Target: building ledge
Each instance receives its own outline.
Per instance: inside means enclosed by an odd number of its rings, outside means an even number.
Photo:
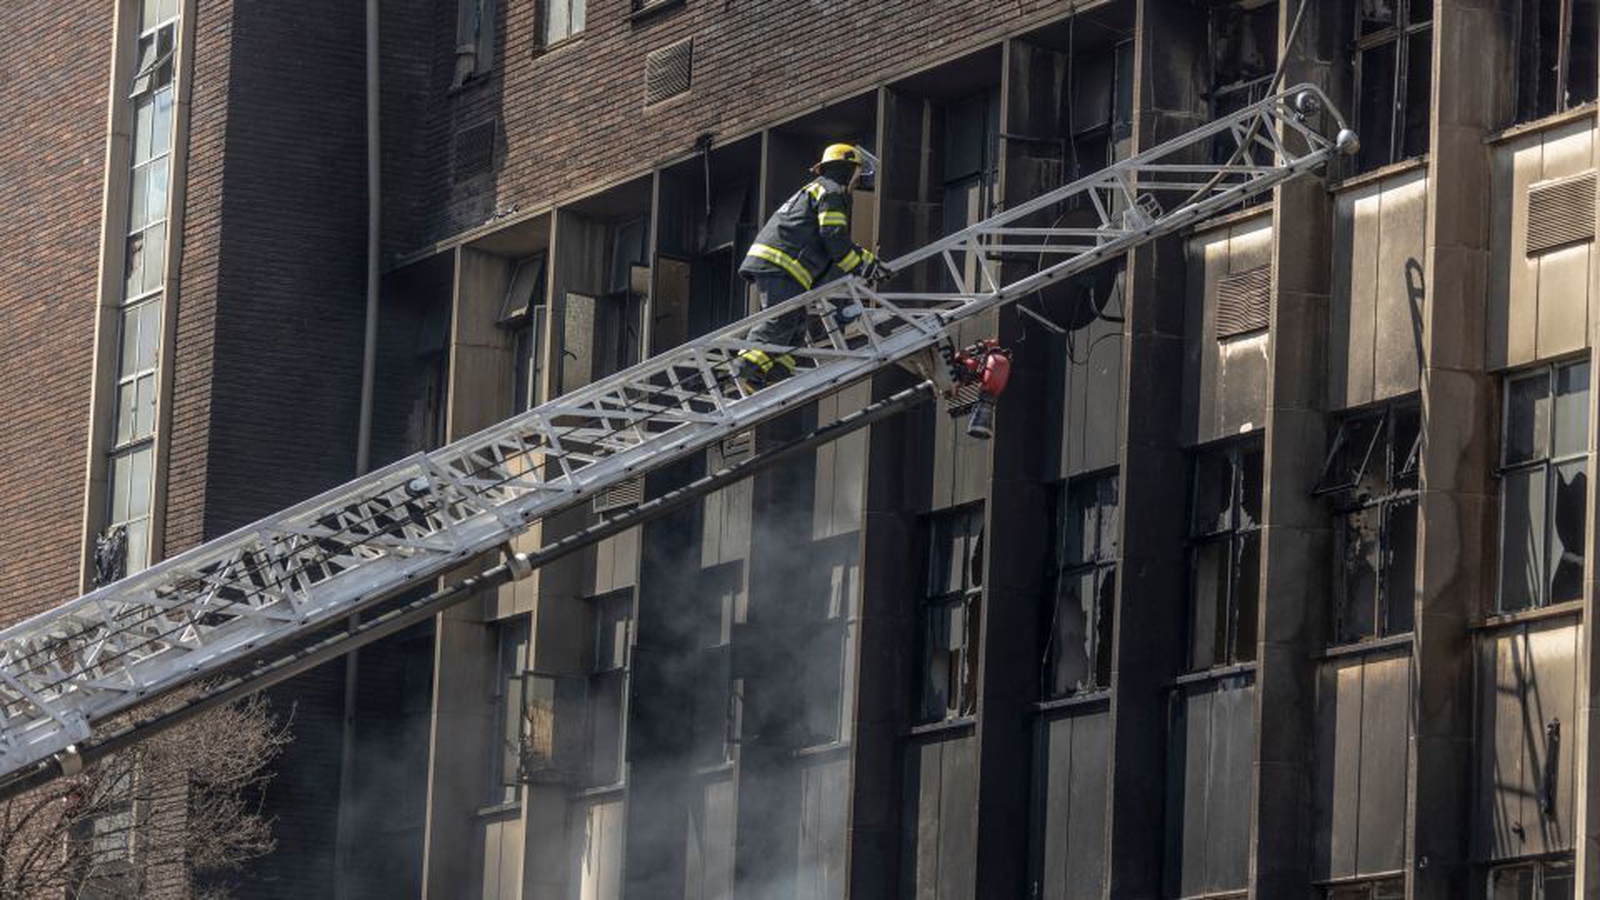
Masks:
[[[1083,708],[1109,704],[1112,694],[1110,688],[1103,688],[1074,695],[1038,702],[1032,706],[1037,714],[1044,715],[1079,710]]]
[[[1585,600],[1575,600],[1543,607],[1510,613],[1501,613],[1480,617],[1469,622],[1469,628],[1476,630],[1489,630],[1549,619],[1568,618],[1582,619]]]
[[[1329,184],[1329,192],[1335,194],[1377,183],[1399,175],[1427,168],[1429,164],[1429,155],[1423,155],[1402,160],[1361,173],[1349,177]]]
[[[1350,643],[1331,645],[1319,653],[1313,654],[1314,659],[1325,660],[1381,653],[1401,648],[1409,648],[1413,642],[1413,632]]]
[[[670,11],[680,9],[685,6],[687,0],[651,0],[632,12],[625,17],[630,23],[637,24],[649,21]]]
[[[1500,130],[1490,133],[1483,138],[1485,144],[1491,145],[1510,141],[1529,134],[1558,127],[1572,122],[1594,117],[1598,107],[1594,101],[1574,108],[1525,122],[1517,123]]]
[[[922,738],[941,739],[947,737],[953,737],[962,732],[968,732],[975,729],[976,716],[967,716],[959,718],[913,726],[908,733],[911,738]]]
[[[1248,662],[1212,668],[1180,675],[1171,681],[1170,686],[1179,687],[1223,680],[1237,676],[1247,675],[1254,676],[1258,664],[1254,662]]]

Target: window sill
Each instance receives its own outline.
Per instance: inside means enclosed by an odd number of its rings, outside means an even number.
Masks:
[[[1517,123],[1485,136],[1482,141],[1488,146],[1509,141],[1528,134],[1554,128],[1571,122],[1594,117],[1599,106],[1593,101],[1574,108],[1555,113],[1539,118]]]
[[[735,762],[730,758],[722,762],[698,767],[694,770],[694,776],[698,778],[714,778],[730,774],[735,768]]]
[[[909,730],[908,735],[913,738],[932,737],[940,737],[973,730],[976,724],[976,716],[966,716],[964,717],[916,725]]]
[[[550,44],[536,46],[530,52],[530,56],[536,60],[564,50],[571,47],[580,46],[587,34],[587,30],[570,35]]]
[[[452,84],[447,90],[447,96],[456,97],[474,93],[494,81],[495,69],[491,69],[482,73],[473,75],[457,84]]]
[[[620,781],[609,785],[579,788],[574,790],[571,796],[575,799],[603,799],[608,797],[625,795],[627,788],[627,781]]]
[[[629,22],[636,25],[650,20],[669,11],[683,8],[686,4],[686,0],[654,0],[629,13],[625,18]]]
[[[1169,686],[1177,687],[1223,680],[1235,676],[1248,674],[1253,675],[1258,667],[1256,662],[1248,662],[1216,667],[1184,674],[1173,679]]]
[[[1408,158],[1344,178],[1330,184],[1328,190],[1330,195],[1370,185],[1398,175],[1427,168],[1429,164],[1428,153],[1419,156]]]
[[[522,799],[518,799],[481,807],[477,809],[475,815],[479,818],[502,818],[512,814],[520,814],[522,807]]]
[[[1575,600],[1543,607],[1509,613],[1493,614],[1472,620],[1469,624],[1469,628],[1475,630],[1488,630],[1548,619],[1571,617],[1582,618],[1585,600]]]
[[[852,745],[847,741],[836,741],[828,743],[809,746],[800,748],[793,751],[793,755],[796,759],[834,755],[849,750]]]
[[[1271,194],[1265,195],[1267,202],[1249,206],[1206,219],[1192,227],[1190,233],[1194,235],[1202,235],[1230,228],[1263,216],[1271,216],[1273,209]]]
[[[1360,656],[1384,652],[1404,647],[1409,648],[1413,642],[1413,632],[1406,633],[1350,643],[1330,645],[1321,652],[1314,654],[1312,658],[1321,660]]]
[[[1034,712],[1043,715],[1066,710],[1109,704],[1112,694],[1110,688],[1098,688],[1094,690],[1038,702],[1032,705]]]

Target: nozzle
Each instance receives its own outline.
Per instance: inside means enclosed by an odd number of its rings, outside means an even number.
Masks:
[[[1335,144],[1338,150],[1346,155],[1354,155],[1360,150],[1360,141],[1357,133],[1345,127],[1336,134]]]

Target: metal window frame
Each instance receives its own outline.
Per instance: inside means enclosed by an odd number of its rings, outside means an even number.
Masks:
[[[1569,877],[1575,877],[1576,864],[1572,851],[1552,853],[1545,856],[1508,861],[1490,867],[1484,875],[1485,896],[1492,899],[1496,875],[1528,869],[1534,873],[1534,882],[1535,900],[1543,900],[1545,893],[1545,882],[1553,870],[1564,870]]]
[[[1550,606],[1550,533],[1553,528],[1555,479],[1554,470],[1568,463],[1586,460],[1590,455],[1587,448],[1582,452],[1553,456],[1553,443],[1557,428],[1556,377],[1561,370],[1582,365],[1591,365],[1589,379],[1585,384],[1586,395],[1593,390],[1593,370],[1588,355],[1578,355],[1549,361],[1506,372],[1501,376],[1501,426],[1499,459],[1495,477],[1500,486],[1497,492],[1499,504],[1496,540],[1496,570],[1494,602],[1496,612],[1506,612],[1503,593],[1507,526],[1504,491],[1506,475],[1542,470],[1545,478],[1544,520],[1545,538],[1539,550],[1543,567],[1538,596],[1527,609],[1541,609]],[[1550,419],[1542,454],[1517,463],[1506,463],[1507,429],[1510,422],[1511,382],[1530,378],[1541,372],[1547,380],[1550,402]]]
[[[1554,108],[1551,112],[1543,114],[1536,112],[1523,119],[1521,108],[1516,109],[1515,123],[1534,121],[1546,115],[1555,115],[1583,105],[1569,103],[1570,70],[1574,39],[1573,26],[1574,0],[1521,0],[1517,3],[1515,30],[1518,57],[1523,54],[1522,39],[1525,32],[1523,26],[1530,4],[1540,5],[1552,2],[1558,3],[1557,65],[1555,91],[1556,98]],[[1523,71],[1520,66],[1514,71],[1517,77],[1514,86],[1515,104],[1520,107],[1523,86],[1521,82]]]
[[[1396,488],[1396,481],[1416,474],[1423,430],[1420,421],[1420,393],[1411,393],[1379,404],[1345,411],[1338,421],[1338,431],[1325,460],[1323,480],[1312,494],[1327,497],[1335,519],[1342,519],[1374,508],[1378,508],[1378,565],[1374,572],[1375,586],[1373,617],[1374,634],[1351,641],[1339,641],[1340,627],[1349,599],[1341,589],[1342,532],[1336,533],[1334,560],[1333,632],[1330,646],[1338,646],[1393,636],[1385,628],[1390,599],[1387,595],[1390,541],[1389,526],[1390,510],[1402,504],[1419,502],[1421,493],[1420,483]],[[1360,470],[1351,483],[1326,486],[1327,473],[1342,446],[1345,426],[1355,420],[1381,417]],[[1373,462],[1373,454],[1381,444],[1386,492],[1372,496],[1350,495]],[[1397,442],[1397,430],[1401,417],[1413,411],[1419,416],[1417,433],[1402,455]]]
[[[1407,105],[1411,37],[1433,28],[1433,18],[1421,23],[1410,22],[1410,0],[1395,0],[1396,19],[1394,24],[1364,36],[1360,36],[1361,7],[1359,2],[1352,3],[1352,18],[1356,37],[1351,46],[1354,87],[1354,125],[1359,131],[1364,82],[1363,54],[1390,44],[1395,44],[1395,73],[1390,105],[1390,144],[1385,162],[1379,162],[1375,168],[1404,161],[1403,128]]]
[[[1244,523],[1245,453],[1253,447],[1264,453],[1264,432],[1257,430],[1244,435],[1232,436],[1190,448],[1190,500],[1188,522],[1192,530],[1194,508],[1199,487],[1198,470],[1201,458],[1222,453],[1227,461],[1231,481],[1226,528],[1198,534],[1191,532],[1186,542],[1186,615],[1188,623],[1187,653],[1192,654],[1196,614],[1196,559],[1201,548],[1226,542],[1230,569],[1222,611],[1226,615],[1227,625],[1223,648],[1214,648],[1214,662],[1203,668],[1196,667],[1192,655],[1187,663],[1191,671],[1228,667],[1249,661],[1238,658],[1240,562],[1247,539],[1264,531],[1261,520]]]
[[[1099,617],[1115,611],[1101,609],[1098,588],[1102,578],[1117,576],[1120,550],[1108,552],[1100,544],[1101,528],[1097,527],[1092,550],[1084,560],[1068,561],[1064,556],[1067,542],[1065,533],[1057,535],[1054,545],[1054,577],[1048,584],[1051,612],[1045,635],[1045,648],[1040,696],[1050,700],[1103,691],[1110,685],[1098,683],[1098,665],[1102,653],[1109,653],[1111,648],[1101,646],[1098,639],[1091,642],[1091,651],[1087,661],[1088,677],[1086,686],[1078,691],[1058,692],[1053,687],[1057,650],[1054,645],[1056,624],[1061,614],[1061,589],[1067,579],[1075,579],[1093,573],[1096,590],[1092,603],[1093,617],[1091,627],[1097,625]],[[1072,492],[1076,486],[1100,484],[1109,480],[1114,486],[1119,520],[1121,511],[1120,469],[1113,466],[1067,478],[1058,484],[1056,503],[1058,528],[1073,527],[1067,520],[1072,508]],[[1096,508],[1104,509],[1096,491]]]

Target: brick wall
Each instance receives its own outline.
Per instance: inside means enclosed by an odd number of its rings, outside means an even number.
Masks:
[[[635,22],[627,21],[631,0],[588,0],[586,31],[548,51],[537,48],[539,2],[499,2],[500,30],[495,72],[480,82],[449,94],[448,54],[454,41],[454,22],[436,23],[431,115],[453,128],[495,117],[502,123],[494,176],[455,183],[447,170],[436,174],[428,194],[441,200],[419,234],[396,222],[387,235],[392,251],[416,250],[417,240],[443,239],[482,222],[491,212],[514,204],[525,210],[626,174],[644,174],[652,164],[689,152],[696,135],[707,131],[722,135],[742,133],[890,78],[909,68],[987,43],[1030,20],[1064,16],[1071,5],[1061,0],[890,0],[868,4],[829,1],[765,3],[694,0]],[[687,95],[644,109],[645,54],[688,37],[694,38],[693,88]],[[448,134],[429,133],[431,153],[449,158]],[[438,7],[454,9],[450,0],[439,0]]]
[[[0,621],[12,621],[75,597],[79,571],[84,476],[105,153],[106,96],[110,68],[111,10],[109,4],[13,0],[6,5],[4,38],[0,45],[0,83],[8,84],[5,125],[0,128],[0,196],[5,198],[0,224],[0,499]]]

